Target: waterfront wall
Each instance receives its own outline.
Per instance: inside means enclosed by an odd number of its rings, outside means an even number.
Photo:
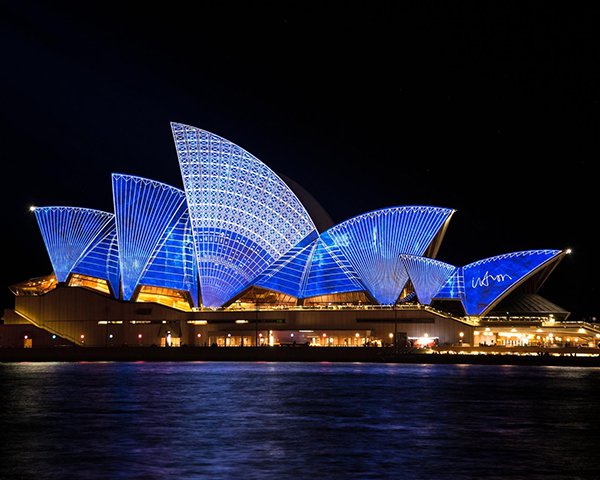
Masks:
[[[261,333],[264,339],[271,331],[281,335],[280,341],[291,342],[290,332],[295,334],[293,340],[304,344],[308,337],[300,339],[298,334],[302,331],[316,331],[315,335],[335,337],[338,344],[351,346],[374,338],[385,343],[393,343],[390,339],[394,332],[405,338],[427,336],[438,339],[440,344],[457,342],[461,332],[466,343],[472,343],[473,326],[418,305],[394,309],[387,307],[323,308],[258,308],[254,310],[211,310],[184,312],[154,303],[139,303],[123,302],[81,287],[59,287],[43,295],[35,296],[16,296],[15,311],[19,319],[27,321],[76,344],[92,347],[141,346],[162,345],[167,331],[178,338],[180,344],[191,346],[211,346],[217,339],[246,338],[245,345],[260,344],[256,338]]]
[[[112,348],[71,346],[73,347],[31,348],[0,348],[0,362],[44,362],[53,361],[76,362],[113,361],[183,361],[306,362],[349,362],[435,364],[447,363],[452,364],[581,366],[600,367],[599,349],[587,351],[571,349],[559,351],[554,348],[552,354],[547,354],[543,351],[522,353],[494,351],[490,350],[488,354],[461,354],[457,351],[440,353],[434,350],[425,352],[405,351],[396,352],[394,348],[382,347],[308,347],[301,346],[291,347],[186,347],[172,348],[150,347],[126,347]]]

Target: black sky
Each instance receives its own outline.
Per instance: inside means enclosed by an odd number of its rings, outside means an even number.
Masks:
[[[4,231],[3,306],[14,305],[8,285],[53,271],[33,215],[28,212],[29,205],[69,205],[112,211],[111,172],[143,176],[181,188],[182,183],[170,127],[172,121],[199,127],[224,137],[249,151],[272,169],[298,182],[320,202],[336,223],[374,209],[399,205],[432,205],[457,209],[437,258],[459,266],[491,256],[528,249],[573,249],[573,254],[560,263],[539,293],[572,312],[574,320],[600,314],[596,228],[598,213],[596,164],[599,151],[600,64],[599,8],[592,2],[574,5],[557,2],[437,2],[415,1],[308,2],[36,2],[0,1],[0,114]]]

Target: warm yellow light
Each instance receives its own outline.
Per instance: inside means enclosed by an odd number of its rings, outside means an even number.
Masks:
[[[570,254],[572,253],[572,249],[568,248],[568,250],[567,248],[565,252],[566,254]]]
[[[32,205],[32,206],[29,207],[29,211],[32,212],[34,212],[36,208],[36,207]]]
[[[582,333],[581,334],[585,333],[585,329],[583,328],[579,328],[578,331],[578,333]]]
[[[389,338],[392,339],[394,335],[392,334],[394,333],[389,333]]]
[[[459,334],[460,338],[463,338],[464,336],[464,332],[460,332]]]
[[[244,324],[248,323],[248,320],[236,320],[235,323],[238,324]]]

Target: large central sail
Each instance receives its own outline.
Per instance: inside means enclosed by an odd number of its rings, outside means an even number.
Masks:
[[[204,306],[213,308],[222,306],[251,284],[269,266],[307,237],[317,238],[318,234],[311,218],[301,202],[283,180],[258,159],[240,147],[221,137],[201,129],[172,122],[172,130],[176,146],[192,227],[198,264],[202,302]]]

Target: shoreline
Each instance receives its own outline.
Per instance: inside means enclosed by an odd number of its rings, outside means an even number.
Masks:
[[[492,351],[482,354],[462,353],[445,351],[413,352],[395,352],[393,348],[335,347],[181,347],[164,348],[158,347],[80,347],[21,348],[0,348],[0,363],[31,362],[176,362],[191,361],[207,362],[216,361],[269,362],[335,362],[433,364],[521,365],[595,367],[600,367],[600,358],[598,354],[585,356],[577,354],[570,349],[566,351],[541,352],[525,355],[508,352]]]

